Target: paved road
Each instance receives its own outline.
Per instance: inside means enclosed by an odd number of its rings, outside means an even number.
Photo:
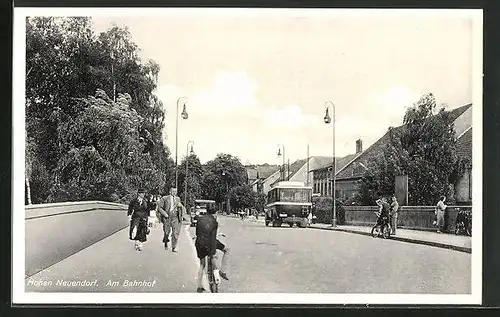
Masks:
[[[467,253],[408,243],[374,238],[348,233],[284,227],[280,228],[265,227],[263,223],[219,216],[220,230],[228,236],[221,239],[231,247],[231,262],[228,272],[230,281],[223,281],[221,292],[296,293],[443,293],[449,294],[470,293],[470,267],[471,255]],[[125,229],[73,255],[26,280],[26,291],[77,292],[193,292],[196,288],[197,262],[192,242],[188,235],[195,229],[184,227],[181,236],[179,253],[174,253],[164,250],[160,242],[162,233],[161,227],[153,229],[143,252],[135,251]],[[79,286],[63,286],[58,280],[69,282],[87,280],[89,284],[95,281],[97,285]],[[125,281],[135,281],[150,285],[127,286]],[[52,282],[44,286],[39,282]]]
[[[229,273],[230,281],[223,284],[221,289],[225,292],[284,292],[299,293],[303,292],[322,293],[445,293],[450,294],[471,293],[471,255],[461,252],[421,245],[375,238],[348,233],[285,227],[277,228],[267,227],[261,222],[242,221],[235,218],[220,218],[220,231],[227,235],[226,239],[232,250],[232,255]]]

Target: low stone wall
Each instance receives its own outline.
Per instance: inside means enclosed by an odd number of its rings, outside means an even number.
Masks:
[[[435,231],[436,227],[432,224],[435,219],[434,206],[401,206],[398,212],[398,228],[420,230]],[[345,225],[368,226],[373,226],[376,222],[377,217],[374,213],[378,210],[378,206],[344,206],[345,214]],[[454,232],[456,217],[458,213],[458,208],[465,210],[471,210],[472,206],[448,206],[445,212],[445,232]]]
[[[54,264],[128,226],[128,218],[126,214],[127,206],[119,204],[95,201],[77,202],[33,205],[25,206],[25,276],[30,276]]]

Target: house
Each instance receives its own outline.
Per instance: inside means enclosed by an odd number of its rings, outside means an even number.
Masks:
[[[308,159],[304,159],[298,160],[291,164],[289,170],[286,174],[276,179],[271,185],[271,187],[275,185],[280,181],[287,179],[290,181],[302,182],[307,185],[312,186],[313,177],[312,171],[325,166],[331,164],[333,157],[323,156],[313,156]]]
[[[370,162],[376,159],[377,156],[381,154],[386,146],[390,141],[390,137],[391,131],[395,131],[403,128],[404,126],[391,128],[379,139],[363,152],[361,144],[357,144],[357,150],[355,155],[348,163],[341,167],[339,161],[336,171],[336,196],[343,201],[353,195],[357,190],[357,184],[364,175]],[[463,157],[467,157],[472,158],[472,103],[449,111],[454,124],[455,135],[457,136],[457,152]],[[472,166],[470,165],[466,174],[459,180],[455,186],[456,200],[462,203],[469,203],[472,201],[471,196],[471,174]],[[327,168],[315,170],[313,177],[316,183],[320,184],[319,192],[323,195],[324,189],[327,183]]]
[[[331,178],[332,159],[330,159],[329,162],[312,170],[311,170],[313,182],[313,192],[318,193],[322,196],[332,196],[332,182],[328,180]],[[357,156],[362,152],[362,141],[357,139],[356,144],[356,153],[341,157],[335,159],[335,163],[337,171],[342,169],[348,164]],[[356,186],[352,186],[349,181],[341,185],[337,180],[335,189],[336,191],[336,197],[339,197],[341,199],[345,196],[352,195],[354,187]]]
[[[247,185],[251,186],[254,192],[264,192],[264,188],[265,186],[266,180],[278,171],[279,167],[276,165],[263,164],[261,165],[252,165],[246,166],[247,174]],[[268,182],[269,184],[269,179]]]

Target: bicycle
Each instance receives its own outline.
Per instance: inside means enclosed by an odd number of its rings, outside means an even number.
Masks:
[[[209,255],[205,257],[206,268],[207,272],[207,276],[209,284],[209,288],[211,293],[218,293],[219,291],[219,283],[215,278],[214,274],[213,273],[214,268],[213,267],[213,258],[217,256],[215,254],[213,255]],[[225,237],[225,234],[221,233],[216,236],[218,237],[220,236]],[[195,238],[194,236],[193,241]]]
[[[371,233],[372,237],[380,237],[381,234],[382,236],[382,237],[386,239],[390,237],[391,233],[391,229],[389,225],[389,221],[387,217],[384,217],[383,224],[381,225],[377,223],[373,228],[372,226]]]

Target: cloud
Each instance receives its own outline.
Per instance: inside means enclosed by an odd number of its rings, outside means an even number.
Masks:
[[[314,123],[315,117],[311,115],[304,114],[301,107],[297,105],[288,106],[279,108],[275,107],[267,109],[263,114],[262,119],[266,124],[287,127],[291,128],[296,127],[303,127],[308,125]]]

